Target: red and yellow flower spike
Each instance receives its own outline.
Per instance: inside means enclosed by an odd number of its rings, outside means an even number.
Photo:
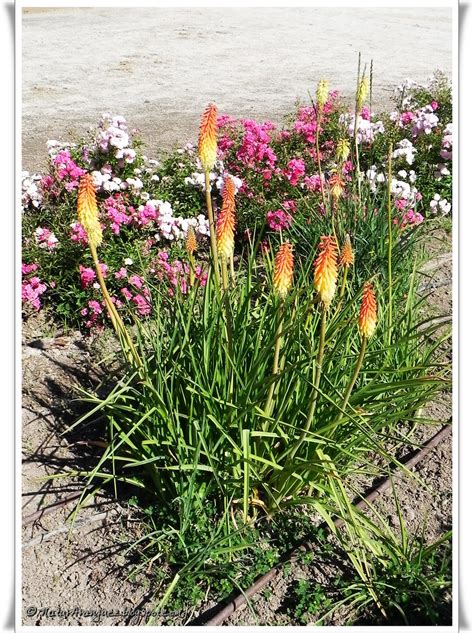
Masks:
[[[220,257],[225,258],[230,258],[233,256],[234,244],[235,218],[235,186],[231,176],[225,178],[222,196],[222,208],[217,220],[217,250]]]
[[[372,284],[369,282],[365,282],[363,289],[359,318],[359,329],[362,337],[367,338],[371,337],[375,331],[377,320],[377,307],[375,295]]]
[[[329,180],[329,185],[331,194],[333,198],[337,201],[341,196],[344,191],[344,181],[342,177],[338,172],[334,172],[331,176]]]
[[[98,211],[95,188],[91,174],[85,173],[80,179],[77,203],[78,218],[88,237],[89,243],[95,248],[102,242],[102,229],[98,217]]]
[[[197,248],[197,244],[196,235],[193,227],[189,226],[187,230],[186,237],[185,246],[186,250],[189,255],[193,255]]]
[[[349,266],[354,264],[354,254],[350,240],[349,235],[347,235],[343,246],[341,250],[340,258],[339,260],[340,266]]]
[[[319,254],[315,262],[314,277],[314,285],[320,299],[327,309],[334,296],[336,290],[337,276],[338,272],[337,267],[337,245],[334,236],[322,236],[319,245]]]
[[[209,104],[203,114],[200,125],[200,131],[198,145],[198,154],[204,170],[208,172],[211,171],[215,164],[217,157],[217,107],[213,104]]]
[[[293,283],[294,264],[293,247],[289,242],[285,242],[280,246],[275,259],[273,282],[275,290],[281,299],[285,299]]]

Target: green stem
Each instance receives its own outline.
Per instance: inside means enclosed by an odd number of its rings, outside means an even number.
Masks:
[[[194,257],[192,253],[189,253],[190,273],[189,281],[191,289],[192,288],[193,288],[195,281],[195,264]]]
[[[99,262],[95,245],[89,242],[89,245],[95,267],[98,280],[112,324],[121,342],[124,342],[130,353],[129,361],[133,361],[137,367],[141,367],[142,363],[137,351],[123,322],[119,315],[107,289]]]
[[[283,322],[283,301],[280,299],[278,310],[278,321],[273,363],[272,372],[272,377],[276,376],[279,372],[279,361],[282,342]],[[277,381],[273,380],[270,386],[264,411],[266,416],[270,415],[273,405],[273,397]],[[264,430],[266,431],[268,427],[268,420],[265,421]]]
[[[344,265],[343,276],[340,290],[339,297],[342,299],[345,289],[347,278],[349,265]]]
[[[212,205],[210,184],[209,171],[205,170],[205,193],[208,216],[210,235],[210,239],[213,262],[213,266],[218,286],[220,285],[219,261],[216,236],[214,215]]]
[[[320,110],[319,104],[315,110],[316,114],[316,136],[315,141],[317,157],[318,171],[320,180],[322,197],[325,209],[328,209],[327,204],[325,192],[325,183],[323,178],[320,155],[319,144],[320,115]]]
[[[389,144],[388,167],[388,196],[387,209],[388,231],[388,335],[388,344],[390,345],[391,341],[392,319],[392,246],[393,248],[392,239],[392,220],[391,197],[392,171],[392,143]]]
[[[355,113],[354,132],[354,144],[355,148],[356,168],[356,176],[358,197],[359,203],[361,200],[361,190],[360,173],[359,154],[359,150],[357,140],[357,131],[359,114],[357,108]]]
[[[351,380],[346,389],[342,406],[337,418],[336,423],[340,421],[344,414],[352,391],[360,371],[365,353],[366,349],[367,341],[367,337],[363,336],[361,346],[358,359],[351,379]]]
[[[306,423],[302,433],[298,441],[294,446],[289,455],[289,460],[293,459],[305,439],[313,421],[319,391],[319,387],[322,370],[322,365],[324,352],[326,329],[326,317],[327,309],[323,304],[322,310],[320,332],[319,349],[316,364],[313,361],[313,389]]]

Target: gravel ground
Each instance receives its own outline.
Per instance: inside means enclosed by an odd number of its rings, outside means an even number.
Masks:
[[[132,127],[136,126],[150,151],[195,139],[202,108],[211,100],[216,102],[220,110],[236,116],[279,119],[292,108],[297,98],[305,99],[320,78],[325,77],[345,95],[353,95],[359,50],[365,63],[374,58],[374,106],[386,106],[395,85],[407,77],[423,82],[437,67],[451,75],[451,10],[444,8],[187,8],[136,8],[24,9],[22,30],[23,169],[35,170],[45,165],[47,139],[69,138],[69,133],[82,134],[106,111],[126,116]]]

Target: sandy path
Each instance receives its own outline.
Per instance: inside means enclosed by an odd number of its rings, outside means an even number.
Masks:
[[[197,125],[204,105],[213,99],[221,110],[239,116],[273,117],[277,119],[290,110],[296,98],[304,98],[322,76],[328,78],[332,86],[350,95],[354,88],[358,50],[366,61],[375,60],[375,103],[386,104],[393,85],[407,77],[423,81],[436,67],[449,73],[451,68],[451,10],[442,8],[386,9],[300,8],[101,8],[26,10],[23,17],[23,167],[30,169],[40,168],[45,158],[45,143],[50,138],[68,138],[69,131],[84,133],[104,111],[123,115],[135,126],[151,151],[195,138]]]

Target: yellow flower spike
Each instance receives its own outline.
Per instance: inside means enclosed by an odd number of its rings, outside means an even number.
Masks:
[[[320,299],[327,309],[332,300],[336,290],[337,277],[338,273],[337,266],[337,245],[334,236],[322,236],[320,240],[319,247],[320,252],[315,262],[314,279],[314,285]]]
[[[217,107],[213,104],[209,104],[203,114],[200,125],[200,132],[198,144],[198,154],[205,171],[211,171],[215,164],[217,157]]]
[[[341,196],[344,191],[344,181],[342,177],[338,172],[334,172],[331,176],[329,180],[329,186],[332,197],[337,201]]]
[[[340,258],[339,262],[341,266],[349,266],[354,264],[354,254],[350,240],[349,235],[347,235],[345,242],[341,250]]]
[[[188,254],[192,256],[197,249],[197,244],[196,235],[193,227],[189,225],[186,235],[185,247]]]
[[[285,242],[280,247],[275,259],[273,282],[275,290],[281,299],[284,299],[287,295],[292,285],[293,279],[294,266],[293,247],[289,242]]]
[[[377,307],[375,295],[372,284],[368,282],[364,284],[359,317],[359,329],[362,337],[367,338],[371,337],[374,333],[377,321]]]
[[[102,242],[102,229],[98,217],[98,211],[95,188],[93,182],[92,176],[86,172],[80,179],[77,204],[78,218],[88,237],[89,243],[95,248]]]
[[[338,163],[343,163],[348,159],[350,152],[350,144],[348,139],[344,138],[338,141],[336,147],[336,159]]]
[[[357,111],[359,112],[362,106],[366,100],[369,93],[369,80],[368,76],[364,75],[360,81],[357,89],[356,100]]]
[[[234,244],[235,218],[235,186],[231,177],[227,176],[225,179],[222,195],[222,208],[217,220],[217,249],[219,257],[230,258],[233,256]]]
[[[319,110],[322,110],[327,101],[329,94],[329,85],[327,80],[322,79],[319,83],[317,88],[316,97]]]

